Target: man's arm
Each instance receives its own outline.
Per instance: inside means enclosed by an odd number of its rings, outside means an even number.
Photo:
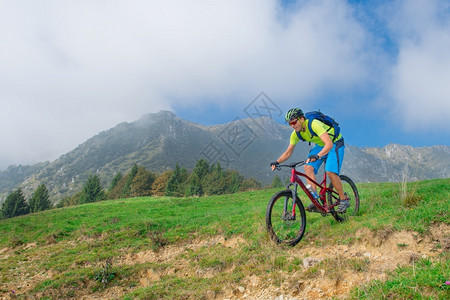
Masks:
[[[330,137],[329,137],[328,133],[324,132],[320,137],[324,144],[324,146],[320,152],[314,157],[311,157],[306,160],[307,164],[309,162],[313,162],[317,159],[315,157],[318,157],[320,158],[324,156],[329,153],[333,146],[333,142],[332,142]]]
[[[330,151],[333,147],[333,143],[328,133],[326,132],[320,136],[320,139],[324,142],[324,146],[322,149],[318,154],[319,157],[322,157],[329,153]]]
[[[278,163],[282,163],[289,159],[293,152],[295,148],[295,145],[291,144],[290,144],[287,149],[277,160]],[[276,169],[275,168],[275,166],[272,166],[272,170]]]

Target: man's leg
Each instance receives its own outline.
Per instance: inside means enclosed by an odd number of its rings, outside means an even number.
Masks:
[[[305,174],[310,178],[315,181],[316,181],[316,174],[317,170],[321,167],[322,161],[314,161],[316,162],[311,162],[306,165],[304,165]],[[320,210],[312,203],[310,203],[305,209],[310,212],[315,212],[320,213]],[[308,156],[319,153],[322,148],[322,147],[316,145],[310,152]],[[317,191],[317,187],[316,187],[315,183],[308,179],[307,178],[307,183],[311,185],[313,189],[313,190]]]
[[[332,182],[333,186],[338,193],[340,198],[340,203],[337,210],[339,213],[343,213],[350,205],[349,201],[343,190],[343,187],[342,182],[339,176],[335,173],[331,172],[327,172],[327,174]]]
[[[321,161],[309,162],[308,164],[304,165],[305,174],[311,178],[312,179],[316,181],[316,174],[321,165],[323,161],[319,160]],[[315,145],[310,151],[308,155],[309,156],[319,153],[322,149],[323,147]],[[316,185],[311,181],[307,179],[307,183],[311,185],[314,190],[316,190]]]
[[[339,195],[340,199],[346,199],[346,197],[344,193],[343,188],[342,182],[340,178],[336,173],[332,172],[327,172],[327,175],[330,179],[332,183],[334,188],[335,188]]]
[[[311,178],[311,179],[316,180],[315,171],[314,167],[310,165],[306,165],[304,166],[305,172],[305,174]],[[307,178],[307,183],[311,185],[314,190],[316,190],[316,187],[314,183],[308,179]]]
[[[305,172],[305,174],[311,178],[311,179],[316,180],[315,171],[314,167],[310,165],[306,165],[304,166]],[[309,212],[315,212],[320,213],[321,211],[313,204],[315,203],[311,203],[304,209]],[[315,190],[316,192],[316,186],[313,182],[308,179],[307,178],[307,183],[311,185],[314,191]]]
[[[333,148],[329,153],[325,169],[326,169],[327,174],[331,181],[335,189],[338,193],[340,198],[340,203],[337,210],[340,213],[345,211],[350,205],[348,200],[344,192],[342,182],[339,176],[340,171],[342,163],[344,156],[344,152],[345,146],[343,140],[341,140],[334,144]]]

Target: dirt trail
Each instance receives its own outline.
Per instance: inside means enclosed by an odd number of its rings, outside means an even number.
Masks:
[[[394,270],[398,266],[411,265],[421,258],[434,258],[444,251],[450,250],[450,225],[441,224],[432,228],[428,237],[420,237],[416,232],[396,232],[389,230],[383,231],[376,234],[365,228],[357,232],[358,243],[350,246],[341,245],[337,246],[317,246],[300,244],[288,250],[291,259],[298,258],[303,260],[303,267],[296,272],[284,275],[281,286],[276,286],[263,281],[257,276],[246,277],[239,285],[232,285],[224,287],[220,295],[211,295],[211,299],[327,299],[333,297],[345,298],[353,287],[365,284],[376,279],[383,280],[387,279],[387,272]],[[125,254],[118,263],[129,264],[151,262],[172,262],[177,258],[175,269],[178,276],[201,276],[210,277],[214,276],[214,271],[209,272],[202,270],[197,270],[194,275],[188,262],[179,259],[180,255],[189,249],[194,249],[210,245],[221,244],[232,249],[247,243],[244,239],[237,237],[227,240],[222,237],[207,241],[195,241],[183,247],[170,246],[159,252],[147,251],[131,254]],[[332,260],[343,263],[351,259],[362,259],[368,262],[363,272],[356,272],[344,264],[339,274],[326,275],[325,270],[319,270],[319,275],[312,278],[305,276],[305,271],[325,260]],[[140,284],[146,287],[159,280],[163,274],[150,269],[141,274]]]
[[[375,233],[365,228],[357,232],[356,237],[357,241],[354,245],[323,246],[319,247],[312,244],[305,244],[306,239],[296,246],[287,250],[289,260],[299,259],[302,263],[296,271],[282,274],[279,283],[267,282],[255,275],[246,277],[238,284],[226,284],[219,293],[207,292],[207,299],[314,299],[345,298],[353,287],[363,285],[375,279],[386,280],[388,272],[393,270],[398,266],[411,265],[421,258],[435,259],[441,252],[450,250],[450,225],[440,224],[432,227],[428,236],[424,237],[414,232],[386,230]],[[211,278],[217,275],[218,270],[196,269],[187,260],[182,258],[182,254],[207,246],[212,246],[220,244],[232,250],[244,245],[248,242],[239,236],[228,239],[218,236],[207,241],[203,240],[195,240],[185,245],[169,245],[156,252],[150,250],[134,253],[132,249],[122,249],[122,255],[114,260],[114,265],[129,265],[149,263],[168,263],[172,268],[161,271],[150,269],[142,271],[139,275],[139,284],[136,288],[150,286],[160,280],[162,276],[171,275],[182,277],[197,276],[195,277]],[[23,296],[28,291],[32,291],[37,284],[47,279],[51,279],[53,275],[52,270],[29,277],[27,273],[17,277],[14,282],[0,283],[0,299],[8,299],[14,297],[12,293],[5,294],[1,292],[7,290],[12,291],[19,286]],[[133,288],[117,287],[111,287],[101,292],[93,293],[90,286],[77,290],[76,299],[116,299],[128,293],[132,292]],[[6,259],[18,249],[5,248],[0,250],[0,259]],[[363,272],[355,271],[355,267],[347,262],[362,263]],[[334,268],[329,269],[321,268],[322,261],[335,264]],[[22,245],[23,249],[34,249],[35,244]],[[232,272],[235,266],[231,267],[220,272]]]

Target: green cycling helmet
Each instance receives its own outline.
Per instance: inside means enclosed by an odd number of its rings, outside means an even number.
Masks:
[[[299,118],[302,116],[303,116],[303,111],[299,108],[293,108],[289,110],[288,111],[285,116],[285,120],[286,122],[287,123],[294,119]]]

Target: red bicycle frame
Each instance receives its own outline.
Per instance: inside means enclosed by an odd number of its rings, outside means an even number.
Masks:
[[[336,197],[334,196],[339,194],[334,190],[330,189],[326,186],[327,176],[325,171],[324,174],[323,179],[320,184],[314,180],[304,173],[298,171],[293,168],[292,167],[291,172],[292,172],[290,182],[295,185],[293,198],[297,198],[297,185],[299,185],[314,205],[324,213],[329,213],[331,209],[338,205],[339,201],[330,207],[327,203],[326,196],[329,192],[331,197]],[[305,178],[316,185],[320,189],[319,196],[323,204],[319,203],[314,197],[311,193],[306,187],[300,177],[304,177]],[[295,203],[294,201],[293,210],[293,214],[295,214]]]

